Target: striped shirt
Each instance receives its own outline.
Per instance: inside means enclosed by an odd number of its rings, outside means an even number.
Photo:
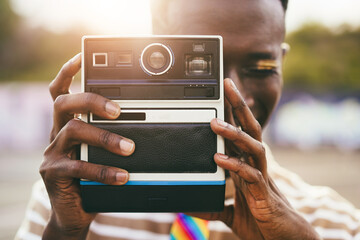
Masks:
[[[323,239],[353,239],[360,240],[360,211],[330,188],[317,186],[312,186],[306,183],[297,175],[281,167],[274,159],[268,147],[266,147],[269,173],[280,190],[287,198],[292,206],[313,226]],[[151,239],[164,240],[168,240],[171,226],[177,214],[172,213],[99,213],[91,224],[87,239],[92,240],[102,239],[103,240],[119,240],[123,239],[134,240],[146,240]],[[44,183],[40,180],[34,184],[31,199],[28,205],[25,218],[16,235],[15,239],[37,240],[41,239],[42,234],[50,215],[51,207]],[[238,239],[226,225],[219,221],[210,221],[208,225],[210,232],[210,240],[227,240]],[[225,204],[229,204],[233,203],[233,183],[231,180],[226,182],[226,199]]]

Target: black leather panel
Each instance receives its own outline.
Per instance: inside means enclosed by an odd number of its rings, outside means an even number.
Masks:
[[[135,142],[136,146],[135,151],[131,156],[125,157],[114,154],[101,148],[90,146],[88,148],[88,161],[95,163],[114,166],[125,169],[130,172],[137,173],[145,172],[158,173],[182,173],[186,172],[193,173],[211,173],[216,172],[216,166],[213,157],[217,149],[217,143],[216,136],[212,131],[209,123],[189,123],[159,124],[149,123],[135,124],[131,123],[111,124],[98,123],[93,125],[97,127],[105,129],[131,139]]]
[[[102,185],[80,185],[83,209],[88,212],[218,212],[223,211],[224,205],[225,185],[181,185],[169,186],[147,185],[126,185],[122,186]]]

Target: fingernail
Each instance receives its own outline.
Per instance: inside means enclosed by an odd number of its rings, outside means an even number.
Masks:
[[[120,110],[120,106],[119,108],[118,104],[114,103],[115,102],[108,101],[105,106],[105,108],[106,112],[113,116],[115,116],[119,115]]]
[[[220,157],[222,159],[229,159],[229,156],[221,153],[217,153],[218,157]]]
[[[81,61],[81,53],[79,53],[73,57],[70,61],[71,63],[75,65],[79,65]]]
[[[128,177],[128,173],[126,172],[117,172],[116,175],[116,182],[118,182],[123,183],[127,181]]]
[[[119,144],[120,144],[120,148],[123,152],[127,153],[131,153],[133,150],[135,146],[135,144],[131,141],[124,139],[122,139]]]
[[[227,124],[226,122],[219,119],[217,119],[217,123],[222,127],[227,127],[228,126],[228,122]]]

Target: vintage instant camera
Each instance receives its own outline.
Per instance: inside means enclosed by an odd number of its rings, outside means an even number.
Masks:
[[[85,180],[81,180],[81,192],[84,209],[89,212],[182,212],[221,211],[224,206],[225,180],[224,170],[216,165],[213,158],[216,152],[224,153],[224,139],[214,134],[210,127],[210,121],[214,118],[224,119],[222,40],[221,36],[158,36],[136,37],[96,36],[84,36],[82,44],[82,88],[84,92],[93,92],[117,102],[121,108],[121,114],[117,120],[103,119],[91,113],[81,116],[83,120],[99,128],[105,129],[131,139],[135,142],[135,153],[126,157],[117,155],[97,147],[81,144],[81,159],[93,163],[118,167],[127,170],[130,174],[129,182],[122,186],[113,186]]]

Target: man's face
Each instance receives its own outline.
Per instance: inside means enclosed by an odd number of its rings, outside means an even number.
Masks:
[[[228,0],[224,1],[214,0],[198,0],[196,1],[176,1],[171,4],[168,12],[170,30],[171,34],[188,34],[195,35],[199,34],[212,35],[221,35],[224,40],[224,78],[228,77],[232,79],[238,88],[256,118],[263,127],[266,124],[281,95],[282,83],[281,67],[282,55],[281,44],[284,37],[284,13],[279,0]],[[232,120],[231,110],[227,117]]]

